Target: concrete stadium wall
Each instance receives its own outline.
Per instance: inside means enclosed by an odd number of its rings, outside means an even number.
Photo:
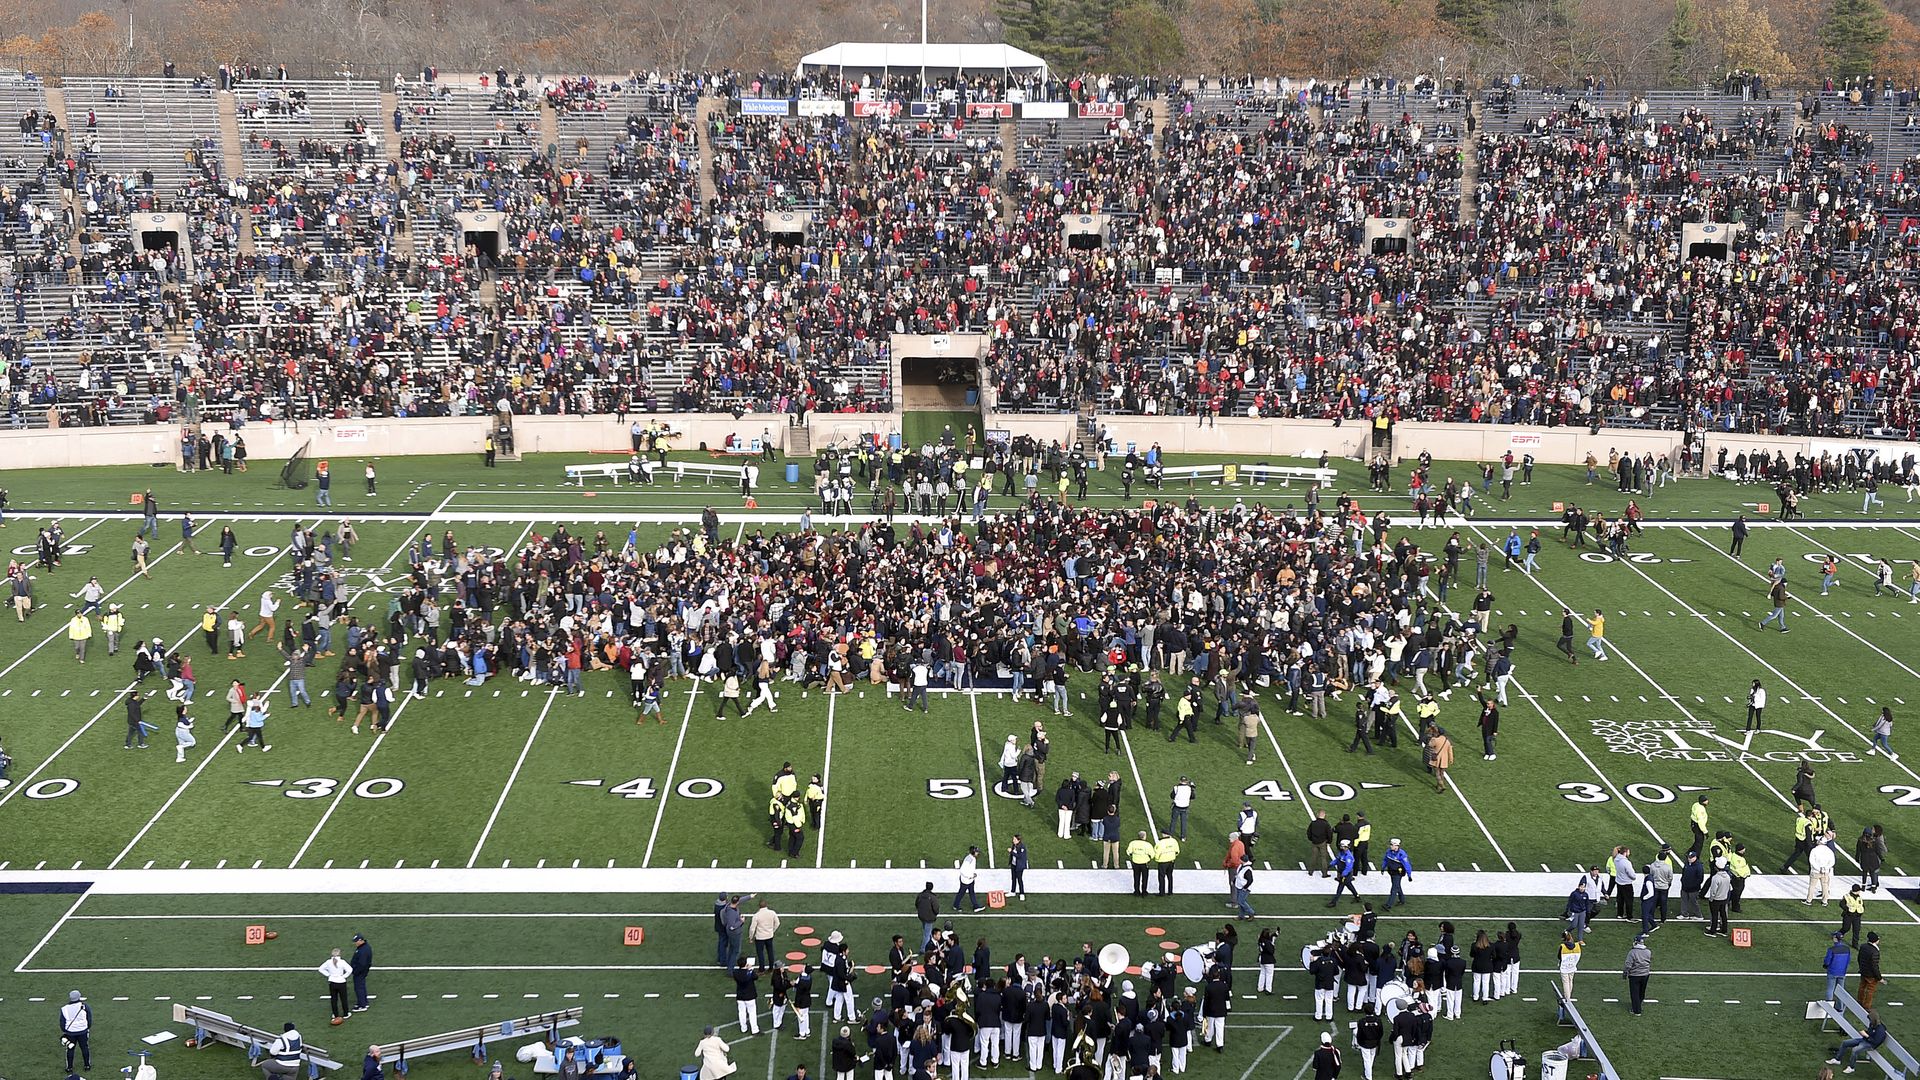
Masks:
[[[1143,450],[1157,441],[1165,452],[1218,454],[1256,460],[1319,456],[1359,458],[1371,431],[1364,422],[1226,418],[1202,428],[1190,417],[1105,416],[1100,419],[1123,450],[1130,441]],[[1533,453],[1542,464],[1579,464],[1589,451],[1604,462],[1610,451],[1667,455],[1681,444],[1680,433],[1604,428],[1596,437],[1583,427],[1548,428],[1408,422],[1395,426],[1394,454],[1404,461],[1427,449],[1438,460],[1493,461],[1508,449]],[[306,422],[297,429],[257,423],[243,429],[251,460],[283,459],[311,440],[310,456],[350,458],[479,453],[488,423],[485,417]],[[631,414],[625,424],[605,417],[516,416],[515,429],[523,453],[582,453],[623,450],[629,446],[632,422],[664,422],[680,433],[676,448],[719,447],[730,434],[751,440],[768,431],[782,451],[791,444],[787,414],[749,414],[737,420],[727,415]],[[0,430],[0,469],[173,463],[177,455],[177,426]],[[813,414],[807,418],[813,446],[822,447],[899,431],[897,414]],[[1044,442],[1073,440],[1076,416],[989,412],[984,428],[1031,435]],[[1708,461],[1725,445],[1731,454],[1761,449],[1808,453],[1810,439],[1734,433],[1706,433]],[[1916,444],[1875,442],[1897,456]]]

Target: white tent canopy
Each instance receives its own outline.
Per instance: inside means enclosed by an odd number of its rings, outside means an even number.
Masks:
[[[796,75],[803,76],[809,71],[823,68],[862,72],[892,69],[938,71],[1000,71],[1044,76],[1048,70],[1045,61],[1032,54],[1006,44],[882,43],[842,42],[802,57],[796,69]]]

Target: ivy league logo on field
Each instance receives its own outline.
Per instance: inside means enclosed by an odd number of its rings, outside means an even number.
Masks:
[[[1862,760],[1858,754],[1828,748],[1821,742],[1826,732],[1817,728],[1808,735],[1766,728],[1729,735],[1718,734],[1710,721],[1692,719],[1620,721],[1596,717],[1591,721],[1592,733],[1606,744],[1610,752],[1636,755],[1647,761],[1681,761],[1695,763],[1771,762],[1776,763],[1858,763]]]

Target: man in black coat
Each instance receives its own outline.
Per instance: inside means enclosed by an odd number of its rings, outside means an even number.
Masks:
[[[1316,1048],[1312,1060],[1314,1080],[1337,1080],[1341,1071],[1341,1056],[1332,1043],[1332,1034],[1323,1031],[1320,1035],[1320,1045]]]
[[[352,974],[352,982],[355,999],[353,1011],[357,1012],[366,1011],[371,1007],[367,992],[367,979],[373,963],[373,952],[367,940],[359,934],[355,934],[352,939],[355,947],[349,962]]]

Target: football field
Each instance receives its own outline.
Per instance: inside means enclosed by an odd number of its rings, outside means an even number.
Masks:
[[[1841,841],[1836,882],[1856,880],[1852,840],[1873,823],[1887,828],[1889,885],[1867,906],[1896,980],[1881,1002],[1897,1037],[1905,1035],[1903,954],[1919,928],[1904,842],[1920,801],[1920,759],[1868,752],[1880,708],[1893,709],[1895,751],[1904,750],[1909,695],[1920,704],[1920,604],[1873,588],[1873,565],[1920,560],[1920,527],[1890,511],[1859,521],[1846,494],[1815,498],[1807,523],[1757,523],[1739,558],[1728,554],[1727,518],[1770,492],[1690,480],[1648,502],[1649,523],[1624,560],[1563,545],[1548,503],[1578,499],[1612,513],[1626,498],[1545,468],[1540,489],[1457,527],[1421,528],[1397,516],[1392,532],[1436,551],[1455,528],[1468,545],[1539,527],[1545,547],[1535,574],[1489,567],[1494,628],[1517,627],[1518,644],[1494,760],[1483,760],[1471,687],[1440,702],[1458,756],[1447,791],[1436,791],[1410,725],[1397,745],[1351,753],[1353,696],[1342,694],[1322,720],[1296,714],[1283,692],[1259,689],[1262,735],[1249,762],[1208,694],[1195,742],[1136,726],[1107,754],[1091,701],[1099,673],[1075,673],[1068,717],[1000,690],[935,690],[924,714],[864,680],[842,696],[779,683],[778,711],[716,720],[711,689],[672,679],[658,719],[637,716],[623,672],[590,672],[578,697],[501,675],[478,687],[442,679],[424,697],[400,697],[384,735],[327,716],[333,661],[308,673],[316,708],[289,708],[282,656],[262,639],[237,660],[205,649],[197,617],[209,605],[254,619],[261,590],[279,590],[294,615],[285,549],[291,528],[352,518],[360,541],[336,559],[361,623],[381,623],[423,537],[512,554],[556,525],[652,548],[717,500],[726,538],[799,527],[800,498],[769,496],[746,512],[715,491],[579,490],[540,480],[550,469],[481,486],[466,478],[382,484],[392,494],[329,514],[254,477],[245,497],[164,493],[172,506],[210,505],[199,550],[227,523],[242,541],[232,565],[185,549],[164,515],[148,578],[132,575],[125,549],[139,518],[107,514],[105,494],[68,510],[17,496],[5,538],[16,551],[57,512],[72,543],[63,566],[35,582],[42,610],[23,623],[0,618],[0,743],[14,760],[0,799],[0,901],[11,925],[0,972],[0,1075],[27,1076],[53,1063],[52,1003],[75,984],[92,994],[111,1056],[168,1026],[162,1001],[196,1001],[273,1028],[283,1005],[344,1061],[380,1041],[581,1003],[592,1031],[621,1034],[648,1074],[668,1077],[689,1058],[701,1024],[731,1021],[730,983],[712,971],[712,892],[767,892],[789,927],[845,931],[861,960],[883,958],[888,935],[914,929],[911,895],[924,879],[950,900],[959,858],[979,846],[985,888],[1004,889],[1007,846],[1018,833],[1032,854],[1031,900],[955,921],[1000,952],[1077,953],[1082,941],[1126,943],[1137,961],[1210,936],[1223,918],[1220,860],[1243,803],[1260,812],[1255,905],[1284,935],[1279,994],[1238,1003],[1227,1053],[1195,1062],[1208,1079],[1296,1074],[1318,1036],[1298,950],[1331,927],[1323,880],[1303,873],[1309,817],[1366,814],[1379,851],[1397,836],[1414,857],[1413,906],[1381,925],[1430,937],[1439,919],[1526,931],[1524,998],[1475,1007],[1437,1037],[1428,1076],[1480,1076],[1499,1038],[1518,1038],[1533,1055],[1559,1042],[1547,983],[1563,898],[1579,871],[1627,844],[1641,865],[1666,841],[1685,851],[1690,807],[1706,794],[1713,828],[1730,830],[1767,875],[1792,852],[1795,773],[1805,764]],[[1603,924],[1580,975],[1596,1032],[1627,1077],[1766,1076],[1682,1035],[1711,1025],[1759,1056],[1809,1065],[1834,1042],[1803,1017],[1839,907],[1801,907],[1799,878],[1757,878],[1741,925],[1755,929],[1751,950],[1670,922],[1656,936],[1655,1011],[1628,1017],[1618,966],[1630,934]],[[1184,775],[1198,784],[1175,898],[1130,898],[1124,872],[1097,872],[1098,845],[1056,836],[1053,790],[1073,772],[1122,781],[1124,833],[1168,829],[1168,790]],[[198,746],[176,765],[165,698],[149,700],[150,749],[125,749],[125,696],[155,690],[132,679],[131,644],[156,637],[189,653],[197,672]],[[314,966],[356,931],[377,942],[386,1000],[342,1034],[326,1028]],[[767,783],[787,763],[827,789],[826,812],[797,855],[767,847]],[[94,574],[129,619],[119,657],[96,636],[82,666],[65,638],[66,607]],[[1054,747],[1033,808],[999,785],[998,747],[1042,720]],[[233,678],[273,702],[264,754],[220,727]],[[1554,649],[1563,611],[1604,614],[1610,660],[1570,663]],[[735,1047],[745,1076],[786,1075],[824,1050],[769,1055],[764,1037]],[[1787,567],[1789,633],[1759,629],[1773,560]],[[173,1068],[238,1077],[240,1054],[216,1049]],[[1238,488],[1203,495],[1299,503],[1299,493]],[[1770,699],[1757,725],[1747,725],[1747,691],[1759,679]],[[268,946],[242,945],[242,929],[262,922],[280,933]],[[783,933],[797,959],[818,959],[811,933]],[[419,1063],[436,1076],[472,1066],[452,1055]],[[130,471],[96,486],[138,487],[154,474]],[[1824,597],[1819,566],[1832,556],[1841,570]],[[1404,499],[1373,495],[1365,507],[1401,513]],[[628,925],[647,926],[644,946],[621,944]],[[1446,603],[1465,611],[1474,590],[1458,588]]]

